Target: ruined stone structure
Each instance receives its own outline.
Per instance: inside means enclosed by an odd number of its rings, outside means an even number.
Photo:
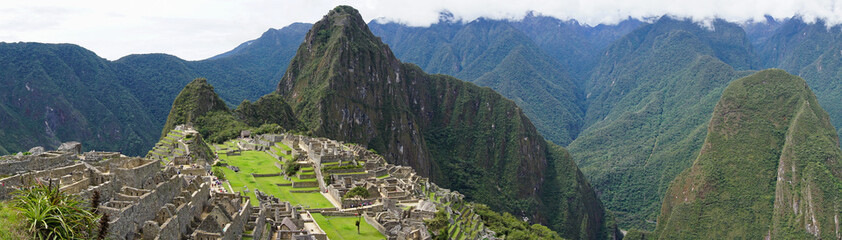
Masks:
[[[118,153],[104,152],[94,152],[78,153],[74,151],[82,147],[77,145],[73,147],[59,151],[46,152],[33,156],[4,156],[6,166],[13,166],[16,174],[0,179],[0,200],[8,199],[15,190],[34,184],[50,184],[59,187],[62,192],[79,196],[89,204],[95,192],[99,194],[100,200],[97,210],[100,214],[107,215],[109,220],[108,239],[240,239],[248,222],[252,215],[252,209],[248,199],[236,194],[210,193],[211,176],[180,174],[181,170],[171,166],[163,166],[159,160],[124,156]]]
[[[211,174],[209,162],[197,163],[188,158],[191,128],[179,125],[168,140],[160,143],[145,158],[127,157],[117,152],[79,152],[82,146],[77,143],[64,144],[60,151],[45,151],[38,149],[35,155],[0,156],[0,185],[0,200],[8,199],[15,190],[34,184],[50,184],[59,187],[62,192],[79,196],[89,204],[93,195],[99,194],[96,212],[107,216],[109,221],[108,239],[186,239],[205,240],[253,238],[265,239],[328,240],[327,236],[311,215],[311,211],[327,216],[356,216],[360,213],[362,218],[390,240],[421,240],[432,239],[423,221],[432,218],[439,209],[443,209],[456,218],[452,222],[465,221],[458,227],[449,229],[457,239],[494,239],[494,233],[480,224],[467,224],[482,222],[459,193],[440,188],[417,174],[412,168],[388,164],[382,157],[359,146],[322,138],[313,138],[291,134],[251,135],[246,139],[239,140],[234,150],[225,148],[227,155],[238,155],[245,149],[269,151],[279,141],[291,147],[285,154],[298,156],[295,161],[308,170],[297,171],[296,179],[316,179],[317,181],[291,181],[292,188],[304,188],[303,192],[321,192],[334,204],[333,208],[310,209],[306,206],[296,206],[254,189],[258,204],[253,206],[250,198],[229,191]],[[368,190],[368,197],[344,198],[345,194],[356,186]],[[253,174],[254,177],[278,176],[274,174]],[[284,164],[275,164],[282,173]],[[240,170],[235,166],[227,166],[236,172]],[[431,195],[437,196],[435,200],[429,199]]]

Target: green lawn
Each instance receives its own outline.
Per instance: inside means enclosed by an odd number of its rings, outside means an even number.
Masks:
[[[361,221],[360,228],[360,234],[357,233],[355,222],[358,220],[358,217],[334,217],[330,216],[326,217],[318,213],[312,213],[313,218],[326,233],[331,240],[358,239],[364,240],[368,239],[372,240],[385,239],[383,235],[363,219],[359,219]]]
[[[274,163],[279,162],[270,155],[261,151],[243,151],[241,156],[234,156],[220,155],[220,158],[230,165],[236,166],[240,168],[241,172],[262,174],[279,173],[282,171],[276,167]]]
[[[291,193],[290,190],[318,190],[318,188],[300,188],[294,189],[290,186],[277,186],[278,183],[291,183],[281,176],[263,177],[254,178],[250,173],[256,173],[263,174],[281,172],[273,164],[278,161],[266,153],[258,151],[243,151],[241,156],[220,156],[229,164],[239,167],[240,171],[236,173],[225,167],[214,167],[222,169],[226,177],[229,181],[234,191],[240,191],[247,186],[250,192],[245,195],[250,197],[252,205],[257,206],[258,202],[253,192],[255,188],[279,198],[283,201],[287,201],[294,205],[300,204],[306,207],[313,208],[329,208],[334,206],[318,192],[310,193]],[[312,179],[299,180],[293,177],[294,180],[301,181],[316,181]]]

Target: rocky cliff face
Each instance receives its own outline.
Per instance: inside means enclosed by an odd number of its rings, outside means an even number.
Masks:
[[[313,134],[339,140],[358,143],[378,151],[392,163],[411,166],[440,185],[465,193],[470,199],[547,224],[564,237],[580,239],[613,236],[613,227],[605,227],[607,220],[601,204],[564,149],[548,143],[538,134],[530,121],[514,103],[488,88],[482,88],[445,75],[428,75],[416,66],[399,62],[388,47],[372,34],[355,9],[341,6],[331,11],[310,30],[276,89],[291,105],[296,114]]]
[[[765,70],[735,81],[727,87],[715,109],[709,125],[707,137],[693,166],[680,174],[671,184],[664,199],[656,233],[662,239],[717,239],[750,238],[779,239],[837,239],[841,237],[839,218],[842,208],[842,155],[835,129],[831,124],[827,113],[821,108],[804,80],[780,70]]]

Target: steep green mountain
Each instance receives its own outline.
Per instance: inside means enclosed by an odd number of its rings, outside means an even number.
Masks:
[[[397,57],[406,62],[415,63],[428,72],[446,74],[490,88],[515,101],[531,119],[540,132],[550,140],[559,144],[567,144],[575,138],[581,130],[582,118],[584,114],[583,95],[565,69],[533,43],[530,38],[506,21],[479,19],[465,24],[443,20],[429,27],[410,27],[395,23],[382,24],[375,22],[371,23],[372,32],[393,48]]]
[[[289,105],[279,96],[275,93],[262,97],[254,103],[245,100],[237,109],[231,110],[225,104],[205,78],[197,78],[185,86],[174,101],[166,122],[161,138],[166,138],[177,125],[186,124],[194,125],[201,135],[210,142],[219,142],[238,137],[243,130],[250,130],[256,133],[277,132],[284,130],[300,130],[302,125],[294,115]]]
[[[662,239],[839,239],[842,235],[839,225],[839,217],[842,211],[842,153],[836,132],[830,122],[828,114],[822,109],[805,81],[782,70],[774,69],[759,72],[731,83],[725,90],[711,117],[708,133],[700,153],[691,168],[684,171],[672,182],[665,197],[656,233]]]
[[[842,93],[842,60],[842,27],[837,25],[829,28],[821,21],[809,24],[798,18],[794,18],[782,23],[780,27],[776,28],[774,34],[764,39],[758,39],[758,57],[763,60],[764,67],[777,67],[800,76],[806,80],[809,85],[814,91],[819,102],[831,117],[831,121],[838,130],[842,129]]]
[[[565,238],[582,239],[602,239],[616,236],[616,230],[598,198],[565,149],[545,141],[516,104],[488,88],[482,88],[445,75],[428,75],[417,66],[399,62],[389,48],[373,35],[356,10],[344,5],[331,11],[310,30],[276,89],[291,105],[296,114],[313,134],[343,141],[358,143],[380,152],[389,162],[411,166],[441,186],[463,192],[470,200],[486,204],[494,209],[509,212],[545,224]]]
[[[117,150],[137,154],[144,152],[157,140],[157,128],[150,116],[132,109],[143,109],[142,101],[134,95],[131,89],[121,85],[115,72],[110,66],[109,62],[78,46],[67,44],[10,43],[0,43],[0,118],[0,154],[12,154],[25,151],[36,146],[43,146],[49,149],[55,149],[63,141],[81,141],[85,149]]]
[[[197,78],[185,86],[176,98],[173,103],[162,132],[162,137],[167,135],[171,131],[178,125],[192,123],[209,112],[220,111],[228,112],[229,110],[222,99],[216,93],[211,85],[203,78]]]
[[[586,116],[587,128],[569,146],[572,155],[598,192],[609,210],[613,211],[624,228],[653,229],[663,194],[672,179],[691,164],[704,137],[709,115],[727,83],[745,74],[734,70],[752,67],[751,47],[740,27],[730,23],[716,22],[713,30],[705,29],[694,23],[663,17],[655,23],[644,25],[617,41],[604,51],[602,59],[589,80],[587,92],[588,110]]]

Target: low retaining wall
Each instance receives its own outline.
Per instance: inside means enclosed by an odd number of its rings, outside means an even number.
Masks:
[[[319,183],[317,181],[314,181],[310,182],[292,182],[292,187],[295,188],[306,188],[319,187]]]
[[[270,177],[281,176],[281,173],[277,173],[263,174],[254,174],[253,172],[252,176],[256,178],[259,177]]]

